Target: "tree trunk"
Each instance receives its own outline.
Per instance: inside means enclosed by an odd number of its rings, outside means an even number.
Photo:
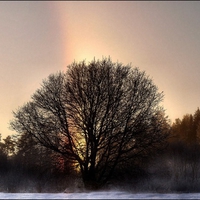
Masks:
[[[95,170],[89,170],[85,172],[84,172],[82,177],[83,179],[84,186],[86,190],[96,190],[100,189],[101,185],[98,181],[97,182]]]

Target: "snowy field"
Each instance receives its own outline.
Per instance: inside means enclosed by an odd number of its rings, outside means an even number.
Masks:
[[[98,192],[78,193],[0,193],[0,199],[200,199],[200,193],[198,193],[170,194],[149,193],[133,193],[114,191],[111,191],[107,192]]]

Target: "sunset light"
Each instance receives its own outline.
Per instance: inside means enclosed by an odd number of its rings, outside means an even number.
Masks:
[[[0,42],[3,47],[1,58],[1,89],[2,93],[0,118],[1,122],[0,132],[3,137],[12,133],[9,129],[8,124],[12,117],[12,111],[28,100],[34,91],[49,74],[59,71],[65,71],[68,65],[75,61],[78,62],[84,60],[89,63],[94,58],[99,59],[110,56],[112,60],[121,62],[125,65],[131,63],[133,67],[138,67],[146,72],[153,80],[160,90],[164,92],[165,96],[163,103],[166,113],[173,122],[176,118],[180,118],[186,113],[192,113],[199,105],[199,92],[198,88],[199,80],[198,73],[199,53],[198,37],[199,21],[198,2],[103,2],[64,2],[1,2],[1,17],[2,35]]]
[[[200,2],[196,1],[0,1],[0,94],[0,199],[21,199],[26,198],[55,199],[97,199],[137,198],[158,199],[186,199],[191,198],[200,199],[200,42]]]

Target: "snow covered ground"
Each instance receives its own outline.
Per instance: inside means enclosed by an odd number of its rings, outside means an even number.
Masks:
[[[169,194],[149,193],[132,193],[116,191],[101,191],[103,192],[98,192],[78,193],[0,193],[0,199],[200,199],[200,193],[191,193]]]

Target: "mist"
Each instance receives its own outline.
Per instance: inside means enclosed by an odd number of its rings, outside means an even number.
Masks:
[[[138,166],[133,169],[126,169],[126,171],[121,172],[117,171],[109,182],[105,186],[98,190],[91,191],[85,189],[80,174],[76,172],[54,172],[50,170],[26,169],[21,165],[15,166],[10,163],[7,163],[7,170],[1,170],[0,177],[0,192],[7,193],[77,193],[100,192],[116,192],[118,191],[132,193],[177,193],[200,192],[199,184],[200,186],[200,171],[198,168],[200,165],[199,161],[195,163],[191,162],[187,162],[183,159],[183,155],[173,155],[165,154],[154,159],[144,167]]]

